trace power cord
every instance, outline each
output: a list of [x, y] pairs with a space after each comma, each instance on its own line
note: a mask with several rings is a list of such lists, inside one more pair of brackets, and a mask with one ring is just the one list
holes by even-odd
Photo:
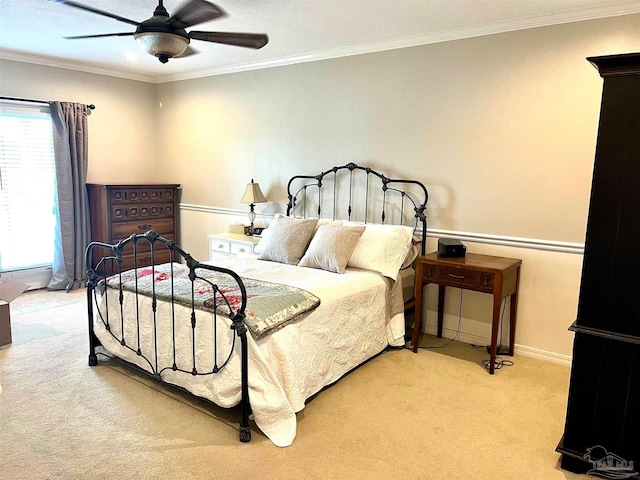
[[[461, 326], [463, 299], [463, 294], [464, 290], [460, 288], [460, 296], [458, 322], [456, 333], [447, 343], [437, 346], [418, 346], [417, 349], [440, 349], [448, 346], [459, 337]], [[500, 320], [500, 337], [497, 350], [500, 351], [499, 347], [502, 343], [504, 326], [504, 316], [506, 309], [506, 297], [502, 302]], [[513, 366], [514, 364], [513, 360], [504, 359], [500, 356], [496, 356], [494, 364], [494, 370], [509, 366]], [[490, 370], [490, 358], [480, 362], [487, 370]], [[477, 348], [485, 348], [484, 346], [472, 344], [472, 347]], [[413, 346], [406, 346], [403, 348], [413, 350]], [[490, 345], [485, 347], [489, 349]]]
[[[444, 348], [448, 346], [459, 337], [461, 326], [462, 313], [463, 301], [463, 289], [460, 290], [459, 312], [457, 330], [453, 338], [452, 338], [446, 343], [442, 345], [436, 346], [418, 346], [417, 349], [439, 349]], [[413, 350], [413, 346], [405, 346], [406, 349]]]
[[[499, 353], [501, 348], [503, 336], [504, 324], [504, 316], [506, 309], [506, 297], [502, 302], [500, 320], [500, 336], [499, 341], [497, 347], [497, 353]], [[494, 370], [500, 369], [507, 366], [513, 366], [514, 362], [511, 360], [507, 360], [497, 355], [494, 362]], [[490, 357], [489, 359], [483, 360], [481, 362], [485, 369], [490, 370]], [[490, 346], [487, 346], [487, 348], [490, 354]]]
[[[504, 366], [513, 366], [514, 362], [511, 360], [506, 360], [501, 357], [497, 356], [494, 363], [494, 370], [496, 370], [500, 369]], [[490, 359], [486, 359], [481, 361], [482, 365], [488, 370], [490, 370]]]

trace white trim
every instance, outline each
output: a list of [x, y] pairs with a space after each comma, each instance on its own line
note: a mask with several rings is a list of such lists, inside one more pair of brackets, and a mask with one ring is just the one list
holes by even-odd
[[584, 244], [549, 240], [507, 236], [479, 233], [453, 231], [428, 228], [427, 237], [444, 238], [452, 238], [474, 242], [508, 246], [519, 248], [525, 248], [565, 253], [584, 254]]
[[[181, 211], [182, 210], [189, 211], [193, 211], [203, 213], [215, 214], [233, 216], [243, 215], [246, 216], [247, 214], [247, 210], [225, 208], [221, 207], [207, 206], [203, 205], [189, 204], [181, 203], [179, 207]], [[264, 213], [256, 212], [256, 218], [266, 218], [268, 219], [273, 217], [274, 213]]]
[[496, 22], [414, 36], [369, 43], [334, 49], [318, 51], [300, 55], [294, 55], [261, 61], [207, 68], [169, 74], [144, 74], [114, 69], [113, 67], [99, 66], [79, 61], [21, 53], [16, 51], [0, 50], [0, 58], [4, 59], [73, 70], [153, 83], [162, 83], [269, 68], [377, 52], [463, 39], [553, 25], [640, 13], [640, 3], [636, 0], [626, 0], [616, 1], [612, 0], [606, 4], [595, 7], [583, 7], [561, 11], [546, 15], [538, 15], [501, 22]]
[[[442, 338], [451, 339], [457, 335], [457, 341], [458, 341], [472, 345], [488, 345], [491, 341], [488, 337], [467, 333], [460, 331], [459, 333], [455, 330], [450, 329], [443, 326], [442, 333]], [[437, 325], [428, 323], [430, 324], [422, 325], [422, 331], [430, 335], [437, 336]], [[440, 340], [443, 344], [447, 342]]]
[[[514, 354], [537, 359], [547, 362], [556, 364], [567, 367], [571, 367], [572, 359], [571, 355], [565, 355], [517, 344], [514, 345]], [[457, 341], [473, 345], [480, 345], [485, 346], [490, 343], [490, 339], [481, 336], [465, 333], [461, 331], [458, 335]], [[455, 337], [456, 331], [451, 329], [443, 328], [443, 338], [450, 339]], [[436, 336], [436, 325], [427, 324], [423, 332]], [[440, 340], [443, 346], [446, 342], [445, 340]], [[433, 350], [438, 350], [438, 348], [433, 348]]]
[[160, 83], [151, 75], [142, 74], [138, 73], [119, 70], [112, 67], [101, 66], [65, 59], [23, 53], [4, 49], [0, 49], [0, 59], [51, 67], [114, 77], [151, 83]]
[[22, 282], [30, 285], [29, 290], [45, 288], [47, 287], [50, 281], [52, 273], [52, 269], [49, 265], [45, 267], [39, 267], [20, 270], [2, 272], [2, 277], [16, 281]]
[[555, 353], [526, 346], [516, 344], [514, 349], [516, 354], [545, 361], [567, 367], [571, 367], [572, 361], [572, 356]]
[[[577, 254], [584, 254], [584, 244], [550, 240], [508, 236], [479, 233], [455, 231], [439, 229], [432, 229], [428, 228], [427, 236], [434, 238], [453, 238], [458, 240], [507, 246], [518, 248], [523, 248]], [[180, 208], [181, 210], [232, 216], [247, 215], [245, 210], [181, 203]], [[274, 213], [262, 213], [256, 212], [256, 217], [268, 219], [272, 217]]]

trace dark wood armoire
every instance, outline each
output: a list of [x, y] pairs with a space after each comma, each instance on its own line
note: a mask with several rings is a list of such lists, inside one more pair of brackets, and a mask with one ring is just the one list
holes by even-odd
[[640, 53], [589, 58], [604, 80], [578, 308], [576, 320], [570, 328], [575, 333], [565, 432], [556, 450], [562, 454], [561, 467], [571, 471], [622, 475], [613, 478], [640, 478], [637, 473], [640, 466]]

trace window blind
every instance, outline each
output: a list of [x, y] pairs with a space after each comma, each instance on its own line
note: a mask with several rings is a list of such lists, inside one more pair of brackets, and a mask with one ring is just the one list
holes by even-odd
[[54, 235], [56, 220], [54, 207], [55, 203], [55, 169], [51, 118], [48, 106], [19, 104], [8, 102], [0, 102], [0, 271], [18, 270], [42, 266], [51, 265], [53, 258]]

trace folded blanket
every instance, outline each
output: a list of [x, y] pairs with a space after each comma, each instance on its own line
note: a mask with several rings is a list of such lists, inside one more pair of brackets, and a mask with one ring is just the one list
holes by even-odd
[[[175, 302], [189, 307], [193, 304], [195, 308], [209, 312], [215, 311], [228, 317], [229, 311], [227, 301], [233, 312], [239, 308], [242, 300], [240, 288], [232, 277], [224, 273], [203, 269], [195, 270], [198, 277], [193, 286], [188, 276], [189, 270], [187, 266], [175, 263], [170, 263], [138, 269], [136, 278], [136, 270], [129, 270], [119, 275], [113, 275], [107, 279], [107, 286], [119, 290], [121, 282], [123, 290], [136, 292], [136, 282], [138, 293], [149, 296], [155, 295], [159, 300], [171, 301], [172, 295], [171, 272], [173, 266], [173, 297]], [[259, 338], [271, 332], [281, 328], [301, 315], [318, 307], [320, 299], [307, 291], [294, 287], [247, 278], [242, 278], [247, 294], [247, 302], [245, 324], [255, 338]], [[220, 292], [214, 295], [216, 289]]]

